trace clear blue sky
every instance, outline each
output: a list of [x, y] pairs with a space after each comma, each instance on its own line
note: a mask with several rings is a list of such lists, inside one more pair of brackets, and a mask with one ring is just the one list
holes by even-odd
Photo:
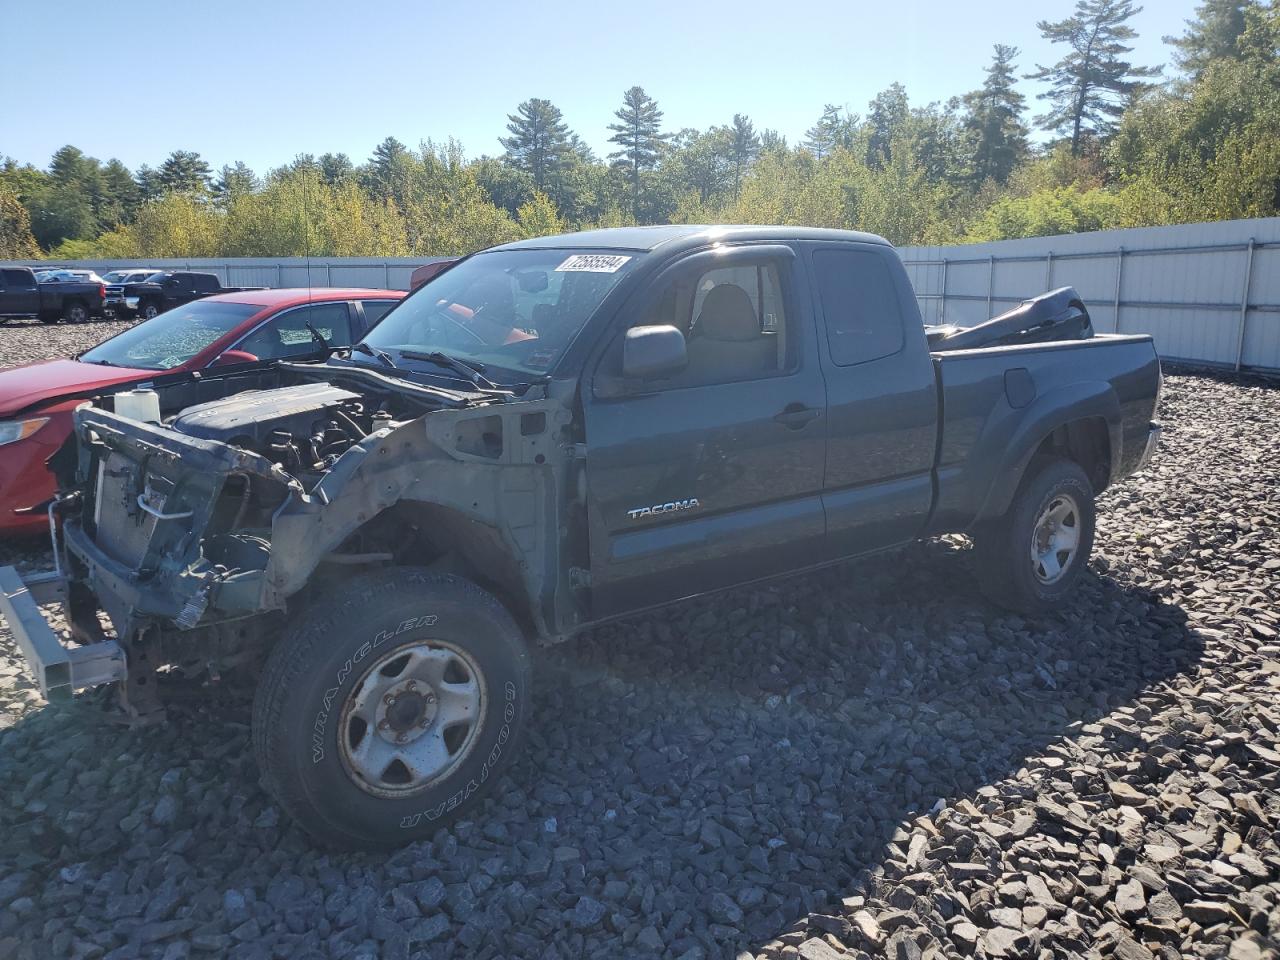
[[[115, 156], [131, 167], [159, 164], [171, 149], [198, 150], [214, 168], [241, 159], [260, 172], [307, 152], [344, 151], [358, 164], [388, 134], [414, 147], [421, 139], [457, 137], [471, 156], [499, 153], [507, 115], [526, 97], [546, 97], [562, 109], [569, 124], [600, 154], [607, 152], [607, 126], [625, 88], [637, 83], [660, 102], [668, 129], [727, 122], [736, 111], [748, 114], [759, 128], [773, 127], [795, 144], [829, 101], [863, 112], [870, 97], [896, 80], [904, 83], [914, 105], [942, 99], [978, 87], [995, 41], [1018, 45], [1023, 73], [1060, 56], [1040, 37], [1034, 22], [1069, 15], [1075, 0], [896, 0], [889, 2], [750, 0], [636, 0], [626, 3], [401, 0], [353, 2], [130, 0], [120, 4], [67, 0], [53, 10], [36, 2], [6, 4], [3, 85], [5, 103], [27, 105], [32, 121], [14, 123], [15, 110], [0, 130], [0, 154], [44, 166], [55, 149], [68, 142], [103, 160]], [[1139, 64], [1170, 62], [1162, 35], [1180, 33], [1197, 0], [1150, 0], [1132, 22], [1140, 34], [1132, 60]], [[1029, 99], [1040, 88], [1024, 80]]]

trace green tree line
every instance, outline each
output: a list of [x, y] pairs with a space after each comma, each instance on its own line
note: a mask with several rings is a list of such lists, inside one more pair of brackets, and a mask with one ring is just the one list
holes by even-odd
[[[913, 104], [902, 84], [891, 84], [860, 112], [829, 102], [796, 145], [742, 113], [707, 129], [667, 129], [660, 104], [638, 86], [627, 89], [608, 129], [611, 152], [598, 158], [549, 99], [528, 98], [507, 117], [501, 155], [469, 158], [456, 140], [408, 146], [389, 136], [359, 165], [343, 153], [309, 154], [261, 175], [239, 162], [215, 171], [195, 152], [175, 150], [160, 165], [131, 171], [116, 159], [102, 162], [69, 145], [56, 151], [45, 170], [0, 158], [0, 257], [145, 257], [458, 254], [516, 238], [596, 226], [677, 222], [785, 223], [869, 230], [900, 244], [950, 243], [1276, 214], [1280, 206], [1280, 0], [1204, 0], [1179, 36], [1165, 37], [1173, 63], [1168, 67], [1132, 63], [1134, 0], [1079, 0], [1066, 18], [1037, 24], [1060, 57], [1050, 64], [1021, 64], [1017, 48], [997, 43], [980, 84], [944, 102]], [[1016, 88], [1019, 76], [1043, 82], [1039, 112]], [[1032, 143], [1032, 129], [1046, 131], [1043, 143]]]

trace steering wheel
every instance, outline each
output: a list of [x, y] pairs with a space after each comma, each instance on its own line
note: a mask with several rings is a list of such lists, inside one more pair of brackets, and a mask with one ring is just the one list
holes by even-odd
[[[448, 307], [442, 307], [437, 310], [438, 315], [445, 319], [458, 330], [466, 334], [471, 341], [486, 346], [488, 345], [484, 338], [467, 324], [456, 318], [450, 315]], [[479, 314], [480, 310], [477, 310], [473, 315], [473, 317]]]

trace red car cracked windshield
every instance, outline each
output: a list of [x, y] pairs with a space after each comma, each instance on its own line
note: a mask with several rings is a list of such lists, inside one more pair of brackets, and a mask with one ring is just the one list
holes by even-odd
[[55, 493], [55, 482], [45, 464], [71, 433], [71, 414], [86, 392], [143, 381], [162, 373], [181, 373], [214, 365], [310, 354], [317, 350], [313, 329], [332, 346], [346, 346], [359, 340], [406, 293], [392, 290], [347, 288], [263, 290], [219, 295], [188, 303], [128, 329], [72, 359], [47, 361], [0, 371], [0, 535], [47, 529], [44, 507]]

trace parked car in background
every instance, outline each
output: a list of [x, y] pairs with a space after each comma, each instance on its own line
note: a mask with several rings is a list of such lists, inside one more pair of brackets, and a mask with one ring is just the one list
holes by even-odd
[[195, 300], [224, 293], [261, 290], [265, 287], [223, 287], [216, 274], [200, 272], [166, 271], [153, 274], [143, 280], [110, 285], [106, 293], [113, 312], [123, 317], [138, 316], [148, 319], [175, 307]]
[[192, 302], [130, 328], [74, 358], [42, 362], [0, 371], [0, 535], [47, 528], [43, 506], [54, 494], [54, 482], [44, 463], [65, 441], [71, 430], [71, 411], [88, 396], [110, 392], [164, 376], [218, 366], [317, 354], [320, 347], [312, 330], [334, 348], [358, 341], [406, 294], [402, 291], [350, 288], [264, 290], [221, 295]]
[[141, 281], [145, 280], [158, 273], [163, 272], [157, 268], [147, 267], [140, 268], [129, 268], [111, 271], [103, 275], [104, 282], [110, 285]]
[[28, 267], [2, 267], [0, 271], [0, 320], [27, 318], [38, 318], [41, 322], [52, 323], [60, 319], [75, 323], [83, 323], [94, 317], [100, 317], [104, 314], [105, 285], [100, 282], [73, 280], [75, 279], [38, 282], [36, 273]]
[[108, 272], [103, 278], [106, 284], [106, 299], [105, 306], [108, 313], [123, 318], [132, 316], [132, 312], [125, 307], [123, 287], [128, 284], [143, 283], [159, 277], [164, 271], [153, 268], [136, 268]]
[[79, 281], [83, 282], [104, 283], [104, 279], [94, 271], [90, 270], [55, 269], [51, 270], [35, 270], [37, 282], [70, 282]]

